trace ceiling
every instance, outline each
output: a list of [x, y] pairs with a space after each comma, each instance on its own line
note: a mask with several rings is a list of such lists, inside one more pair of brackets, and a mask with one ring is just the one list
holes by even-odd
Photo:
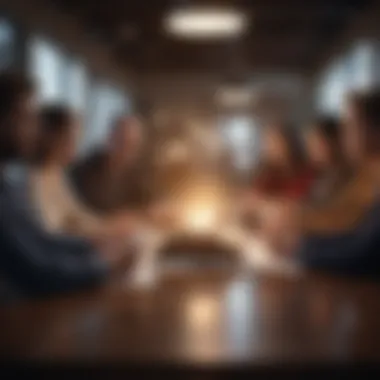
[[[105, 1], [83, 0], [50, 0], [55, 2], [60, 9], [68, 12], [79, 18], [88, 28], [92, 35], [112, 46], [116, 57], [127, 67], [141, 74], [170, 73], [180, 74], [187, 73], [205, 74], [209, 73], [233, 76], [237, 73], [251, 72], [255, 70], [277, 70], [297, 72], [312, 70], [329, 47], [355, 18], [358, 13], [364, 10], [371, 0], [229, 0], [210, 1], [211, 4], [231, 4], [244, 10], [251, 20], [250, 28], [244, 37], [234, 41], [202, 42], [177, 40], [166, 35], [162, 28], [162, 19], [175, 5], [198, 3], [194, 1], [154, 0], [149, 1], [137, 0], [109, 0]], [[197, 2], [205, 4], [206, 0]]]
[[[207, 124], [208, 118], [223, 109], [216, 99], [219, 90], [232, 84], [248, 86], [258, 94], [250, 105], [248, 110], [263, 119], [276, 118], [286, 118], [301, 119], [311, 111], [312, 103], [310, 87], [310, 74], [317, 73], [340, 42], [359, 20], [366, 20], [376, 0], [147, 0], [109, 0], [105, 1], [83, 0], [37, 0], [42, 3], [51, 2], [59, 11], [70, 15], [81, 23], [93, 39], [107, 45], [126, 72], [134, 74], [135, 98], [143, 104], [137, 107], [158, 115], [164, 121], [171, 115], [193, 118], [195, 114]], [[163, 21], [170, 11], [180, 6], [193, 4], [227, 5], [241, 9], [250, 21], [249, 28], [242, 38], [231, 40], [189, 40], [177, 39], [164, 33]]]

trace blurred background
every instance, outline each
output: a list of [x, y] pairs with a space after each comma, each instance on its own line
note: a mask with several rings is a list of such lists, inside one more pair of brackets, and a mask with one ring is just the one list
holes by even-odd
[[[298, 206], [309, 201], [307, 194], [321, 176], [321, 197], [316, 185], [316, 206], [331, 198], [342, 170], [342, 184], [351, 174], [337, 151], [340, 141], [327, 150], [327, 166], [316, 173], [293, 152], [275, 146], [274, 161], [268, 160], [268, 172], [255, 183], [251, 180], [261, 158], [265, 128], [283, 123], [304, 131], [315, 116], [327, 115], [340, 120], [347, 95], [380, 86], [380, 0], [0, 0], [0, 69], [15, 68], [31, 75], [37, 83], [39, 105], [51, 103], [68, 106], [82, 116], [83, 125], [75, 154], [82, 164], [95, 151], [94, 170], [83, 180], [85, 193], [72, 211], [56, 196], [59, 188], [69, 189], [60, 199], [77, 199], [63, 180], [67, 162], [61, 163], [51, 182], [40, 176], [41, 190], [41, 205], [59, 216], [52, 233], [72, 233], [73, 220], [84, 226], [73, 234], [89, 238], [118, 276], [125, 276], [125, 287], [105, 287], [98, 293], [42, 306], [0, 313], [0, 354], [37, 359], [54, 359], [108, 365], [114, 360], [157, 359], [164, 362], [226, 365], [264, 363], [290, 358], [293, 365], [317, 358], [329, 363], [379, 357], [379, 287], [344, 285], [315, 282], [313, 276], [297, 279], [290, 270], [289, 281], [244, 277], [241, 281], [210, 274], [182, 276], [156, 287], [156, 268], [150, 240], [157, 244], [147, 216], [153, 220], [152, 226], [171, 243], [163, 246], [162, 256], [184, 252], [194, 263], [195, 252], [224, 252], [246, 265], [246, 257], [253, 259], [245, 267], [270, 268], [289, 274], [281, 259], [300, 261], [294, 242], [300, 236], [310, 233], [311, 268], [339, 268], [361, 274], [372, 265], [366, 250], [375, 257], [372, 271], [379, 273], [378, 198], [369, 217], [344, 240], [338, 234], [341, 253], [329, 239], [320, 266], [316, 252], [325, 250], [315, 243], [313, 226], [304, 230], [304, 219], [298, 224]], [[60, 263], [45, 271], [35, 256], [37, 271], [30, 270], [32, 281], [45, 289], [44, 281], [60, 284]], [[25, 270], [11, 249], [0, 253], [16, 264], [11, 269], [28, 292], [29, 251]], [[62, 258], [62, 269], [68, 268], [68, 290], [83, 284], [70, 260], [76, 251]], [[109, 228], [107, 216], [125, 209], [125, 219], [117, 219], [115, 234], [103, 235], [111, 241], [110, 248], [97, 235]], [[131, 134], [112, 134], [116, 119], [129, 114], [126, 127], [135, 126]], [[329, 211], [317, 220], [346, 221], [346, 213], [334, 213], [332, 220]], [[10, 243], [24, 243], [22, 230], [11, 235]], [[369, 163], [363, 148], [358, 173]], [[250, 246], [250, 236], [270, 243]], [[372, 170], [358, 186], [368, 188], [367, 177], [374, 181]], [[179, 243], [172, 244], [171, 231], [180, 232]], [[54, 249], [44, 243], [48, 264]], [[130, 256], [135, 241], [144, 248]], [[82, 202], [92, 213], [77, 212]], [[36, 165], [35, 174], [44, 173], [44, 165]], [[142, 265], [125, 268], [142, 257]], [[273, 206], [266, 198], [273, 187]], [[322, 229], [321, 238], [336, 236]], [[346, 203], [356, 205], [356, 192]], [[132, 201], [124, 205], [126, 189]], [[165, 203], [174, 193], [174, 205]], [[346, 249], [353, 247], [354, 255], [346, 255]], [[378, 131], [367, 132], [370, 140]], [[136, 131], [142, 125], [143, 139]], [[127, 286], [138, 284], [143, 291]], [[244, 223], [244, 235], [240, 232], [239, 225]], [[99, 268], [89, 261], [89, 269]], [[154, 293], [145, 292], [150, 285]], [[356, 266], [355, 249], [359, 258]]]
[[1, 15], [0, 30], [1, 68], [16, 66], [32, 74], [39, 84], [39, 102], [59, 101], [71, 105], [83, 115], [85, 126], [78, 149], [78, 155], [84, 155], [104, 141], [113, 118], [121, 113], [132, 113], [143, 117], [148, 128], [159, 133], [169, 124], [198, 126], [199, 131], [214, 133], [202, 140], [207, 142], [219, 137], [228, 149], [232, 162], [242, 176], [251, 172], [257, 162], [260, 144], [260, 127], [278, 119], [287, 119], [300, 126], [316, 110], [326, 114], [339, 114], [344, 97], [349, 91], [377, 85], [380, 81], [380, 62], [379, 23], [375, 21], [380, 13], [379, 2], [367, 0], [290, 0], [172, 1], [110, 0], [106, 2], [66, 0], [6, 0], [0, 2]]

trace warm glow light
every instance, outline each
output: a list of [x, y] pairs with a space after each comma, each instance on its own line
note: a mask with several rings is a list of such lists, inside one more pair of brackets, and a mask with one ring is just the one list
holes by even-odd
[[217, 212], [216, 208], [211, 205], [206, 205], [198, 204], [200, 205], [188, 206], [184, 213], [184, 220], [185, 228], [191, 232], [198, 232], [196, 233], [208, 232], [217, 226]]
[[244, 14], [233, 9], [221, 8], [189, 7], [175, 10], [165, 19], [165, 28], [168, 33], [183, 38], [220, 38], [235, 37], [240, 35], [246, 30], [248, 22]]
[[217, 230], [219, 225], [223, 222], [226, 203], [224, 196], [222, 185], [217, 182], [214, 183], [211, 179], [209, 181], [201, 182], [194, 181], [194, 182], [188, 185], [188, 187], [177, 200], [180, 228], [190, 233], [202, 234], [213, 233]]
[[192, 297], [187, 301], [186, 308], [186, 314], [188, 322], [194, 332], [195, 331], [204, 332], [204, 330], [209, 329], [212, 324], [215, 323], [218, 316], [217, 312], [218, 304], [214, 298], [210, 296], [202, 296], [201, 295]]

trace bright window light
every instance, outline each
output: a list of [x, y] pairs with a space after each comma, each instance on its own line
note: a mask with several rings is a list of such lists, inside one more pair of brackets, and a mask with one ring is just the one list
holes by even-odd
[[251, 117], [243, 115], [235, 115], [221, 120], [221, 130], [223, 138], [231, 152], [234, 165], [239, 171], [244, 172], [248, 171], [254, 167], [258, 159], [260, 151], [260, 139], [258, 126], [255, 121]]
[[42, 104], [48, 102], [60, 102], [65, 100], [65, 82], [64, 73], [67, 61], [65, 57], [56, 45], [38, 37], [34, 37], [29, 40], [30, 66], [31, 74], [38, 84], [38, 91], [37, 98], [38, 102]]
[[239, 36], [246, 30], [248, 22], [247, 17], [242, 13], [234, 9], [202, 7], [189, 7], [177, 9], [171, 12], [165, 20], [164, 26], [166, 31], [170, 34], [182, 38], [194, 38], [198, 39], [221, 38], [226, 38]]

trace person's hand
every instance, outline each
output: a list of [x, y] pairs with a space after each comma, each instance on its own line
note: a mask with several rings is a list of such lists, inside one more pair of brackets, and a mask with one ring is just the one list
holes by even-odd
[[290, 252], [294, 250], [298, 241], [300, 228], [299, 227], [299, 206], [295, 203], [284, 200], [280, 200], [266, 204], [262, 214], [262, 228], [264, 236], [270, 245], [278, 251], [285, 252]]
[[262, 209], [262, 205], [264, 201], [262, 197], [258, 192], [250, 190], [245, 190], [237, 193], [236, 215], [238, 215], [239, 220], [246, 226], [251, 229], [255, 229], [259, 226], [261, 217], [260, 213]]
[[155, 205], [148, 210], [148, 216], [153, 223], [168, 225], [166, 224], [171, 224], [175, 223], [176, 217], [176, 211], [174, 206], [168, 202], [164, 202]]
[[108, 264], [113, 270], [118, 270], [123, 271], [127, 265], [128, 265], [132, 262], [134, 254], [136, 254], [136, 248], [133, 244], [133, 240], [129, 245], [126, 240], [116, 239], [106, 239], [108, 240], [98, 241], [97, 244], [97, 249], [101, 256]]
[[254, 211], [262, 201], [262, 197], [259, 192], [252, 190], [245, 190], [238, 194], [238, 201], [240, 206], [242, 210]]
[[140, 229], [141, 225], [141, 219], [135, 214], [129, 211], [127, 211], [118, 214], [109, 219], [105, 227], [108, 231], [108, 235], [117, 238], [122, 239], [127, 236], [133, 235]]

